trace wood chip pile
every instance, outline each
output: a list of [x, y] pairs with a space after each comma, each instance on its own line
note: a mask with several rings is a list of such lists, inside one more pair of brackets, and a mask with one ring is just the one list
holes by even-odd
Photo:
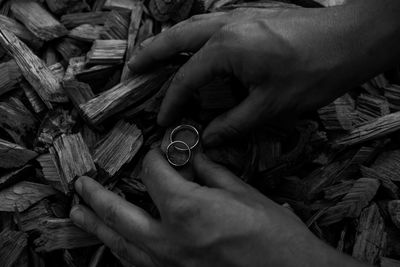
[[[189, 55], [183, 55], [144, 74], [131, 73], [127, 65], [128, 59], [138, 51], [142, 42], [194, 14], [241, 8], [268, 8], [280, 6], [295, 8], [318, 6], [318, 2], [304, 1], [289, 2], [221, 0], [148, 0], [8, 0], [0, 2], [0, 267], [45, 266], [123, 266], [96, 238], [74, 226], [68, 216], [71, 206], [79, 202], [79, 197], [74, 193], [73, 184], [77, 177], [87, 175], [95, 178], [109, 189], [156, 216], [157, 211], [140, 179], [141, 160], [150, 147], [160, 146], [170, 130], [159, 128], [156, 123], [156, 115], [171, 77]], [[396, 69], [380, 75], [369, 82], [358, 87], [296, 124], [296, 129], [288, 131], [264, 128], [249, 135], [248, 139], [206, 152], [210, 157], [230, 168], [243, 179], [277, 202], [293, 210], [317, 236], [338, 249], [360, 260], [383, 267], [400, 266], [400, 133], [400, 70]], [[220, 78], [199, 90], [197, 105], [185, 115], [184, 122], [192, 124], [201, 129], [215, 116], [229, 109], [242, 99], [243, 91], [234, 80]]]

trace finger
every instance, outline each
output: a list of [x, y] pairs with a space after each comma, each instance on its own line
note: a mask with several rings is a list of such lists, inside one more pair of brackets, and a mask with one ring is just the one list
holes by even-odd
[[213, 34], [216, 31], [224, 25], [222, 21], [214, 18], [218, 16], [214, 16], [209, 19], [200, 19], [193, 21], [181, 23], [159, 34], [147, 45], [133, 57], [129, 61], [128, 65], [131, 71], [136, 72], [142, 72], [158, 63], [182, 52], [194, 52], [201, 48], [209, 39]]
[[242, 192], [248, 190], [247, 184], [242, 181], [226, 168], [220, 165], [215, 163], [209, 159], [204, 155], [204, 154], [200, 153], [195, 156], [194, 161], [194, 169], [198, 178], [207, 186], [215, 188], [224, 189], [233, 192]]
[[189, 61], [180, 68], [173, 79], [162, 103], [158, 117], [158, 123], [162, 126], [169, 126], [181, 117], [186, 105], [192, 100], [195, 90], [207, 84], [215, 77], [229, 73], [229, 66], [224, 51], [220, 49], [215, 45], [206, 45], [190, 58]]
[[208, 125], [203, 134], [203, 145], [210, 147], [217, 146], [229, 141], [237, 139], [250, 131], [260, 124], [265, 123], [264, 112], [266, 108], [265, 97], [257, 91], [255, 91], [236, 107], [216, 118]]
[[81, 177], [76, 181], [75, 186], [77, 192], [105, 223], [109, 227], [116, 230], [120, 234], [126, 237], [133, 242], [139, 241], [143, 243], [148, 242], [151, 240], [157, 239], [157, 234], [159, 231], [159, 225], [150, 215], [140, 208], [126, 201], [117, 195], [108, 190], [92, 179], [88, 177]]
[[128, 261], [132, 264], [140, 266], [154, 266], [150, 258], [143, 250], [136, 246], [128, 242], [121, 236], [110, 228], [105, 225], [94, 213], [88, 209], [82, 206], [78, 205], [73, 207], [70, 214], [71, 220], [78, 226], [88, 232], [96, 236], [108, 247], [115, 253], [120, 257]]
[[187, 180], [186, 180], [167, 162], [159, 149], [149, 151], [143, 161], [143, 175], [142, 179], [151, 197], [159, 209], [161, 213], [167, 209], [166, 206], [172, 199], [187, 196], [194, 190], [200, 186]]

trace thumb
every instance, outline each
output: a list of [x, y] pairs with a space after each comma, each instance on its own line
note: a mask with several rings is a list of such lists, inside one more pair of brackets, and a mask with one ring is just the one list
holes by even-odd
[[265, 99], [266, 98], [257, 91], [253, 91], [244, 101], [234, 108], [212, 120], [204, 131], [203, 136], [203, 142], [204, 146], [209, 147], [217, 146], [232, 140], [238, 139], [238, 138], [243, 136], [264, 122]]

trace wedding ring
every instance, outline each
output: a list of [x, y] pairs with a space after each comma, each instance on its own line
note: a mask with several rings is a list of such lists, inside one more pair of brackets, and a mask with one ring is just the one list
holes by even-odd
[[[185, 142], [181, 141], [172, 141], [168, 146], [166, 150], [166, 155], [168, 162], [172, 165], [176, 167], [181, 167], [185, 165], [189, 162], [191, 157], [191, 152], [192, 154], [190, 147]], [[185, 156], [181, 162], [178, 161], [178, 156], [173, 154], [173, 149], [177, 150], [175, 151], [181, 154], [185, 154]], [[182, 145], [186, 148], [185, 149], [181, 149], [176, 146], [178, 144]]]
[[[195, 137], [193, 144], [188, 144], [184, 142], [187, 147], [188, 145], [189, 150], [191, 150], [195, 148], [198, 144], [200, 139], [200, 137], [199, 133], [197, 129], [191, 125], [185, 124], [183, 124], [178, 126], [171, 132], [170, 137], [170, 142], [172, 143], [180, 140], [175, 140], [177, 135], [180, 131], [188, 130], [193, 133], [194, 133]], [[181, 148], [177, 146], [176, 145], [176, 149], [179, 150], [186, 150], [186, 148]]]

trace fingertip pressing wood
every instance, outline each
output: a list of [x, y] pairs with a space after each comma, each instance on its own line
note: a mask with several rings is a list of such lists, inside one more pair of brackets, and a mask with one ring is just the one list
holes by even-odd
[[65, 193], [69, 193], [71, 189], [72, 185], [76, 178], [84, 175], [93, 176], [96, 174], [97, 170], [91, 155], [88, 148], [85, 143], [80, 133], [76, 134], [66, 135], [64, 134], [57, 138], [53, 143], [54, 147], [49, 150], [55, 156], [58, 163], [57, 165], [61, 172], [61, 181]]
[[64, 36], [68, 33], [68, 30], [38, 3], [36, 1], [26, 0], [16, 0], [11, 3], [11, 9], [15, 17], [19, 20], [34, 34], [39, 38], [43, 40], [47, 41]]

